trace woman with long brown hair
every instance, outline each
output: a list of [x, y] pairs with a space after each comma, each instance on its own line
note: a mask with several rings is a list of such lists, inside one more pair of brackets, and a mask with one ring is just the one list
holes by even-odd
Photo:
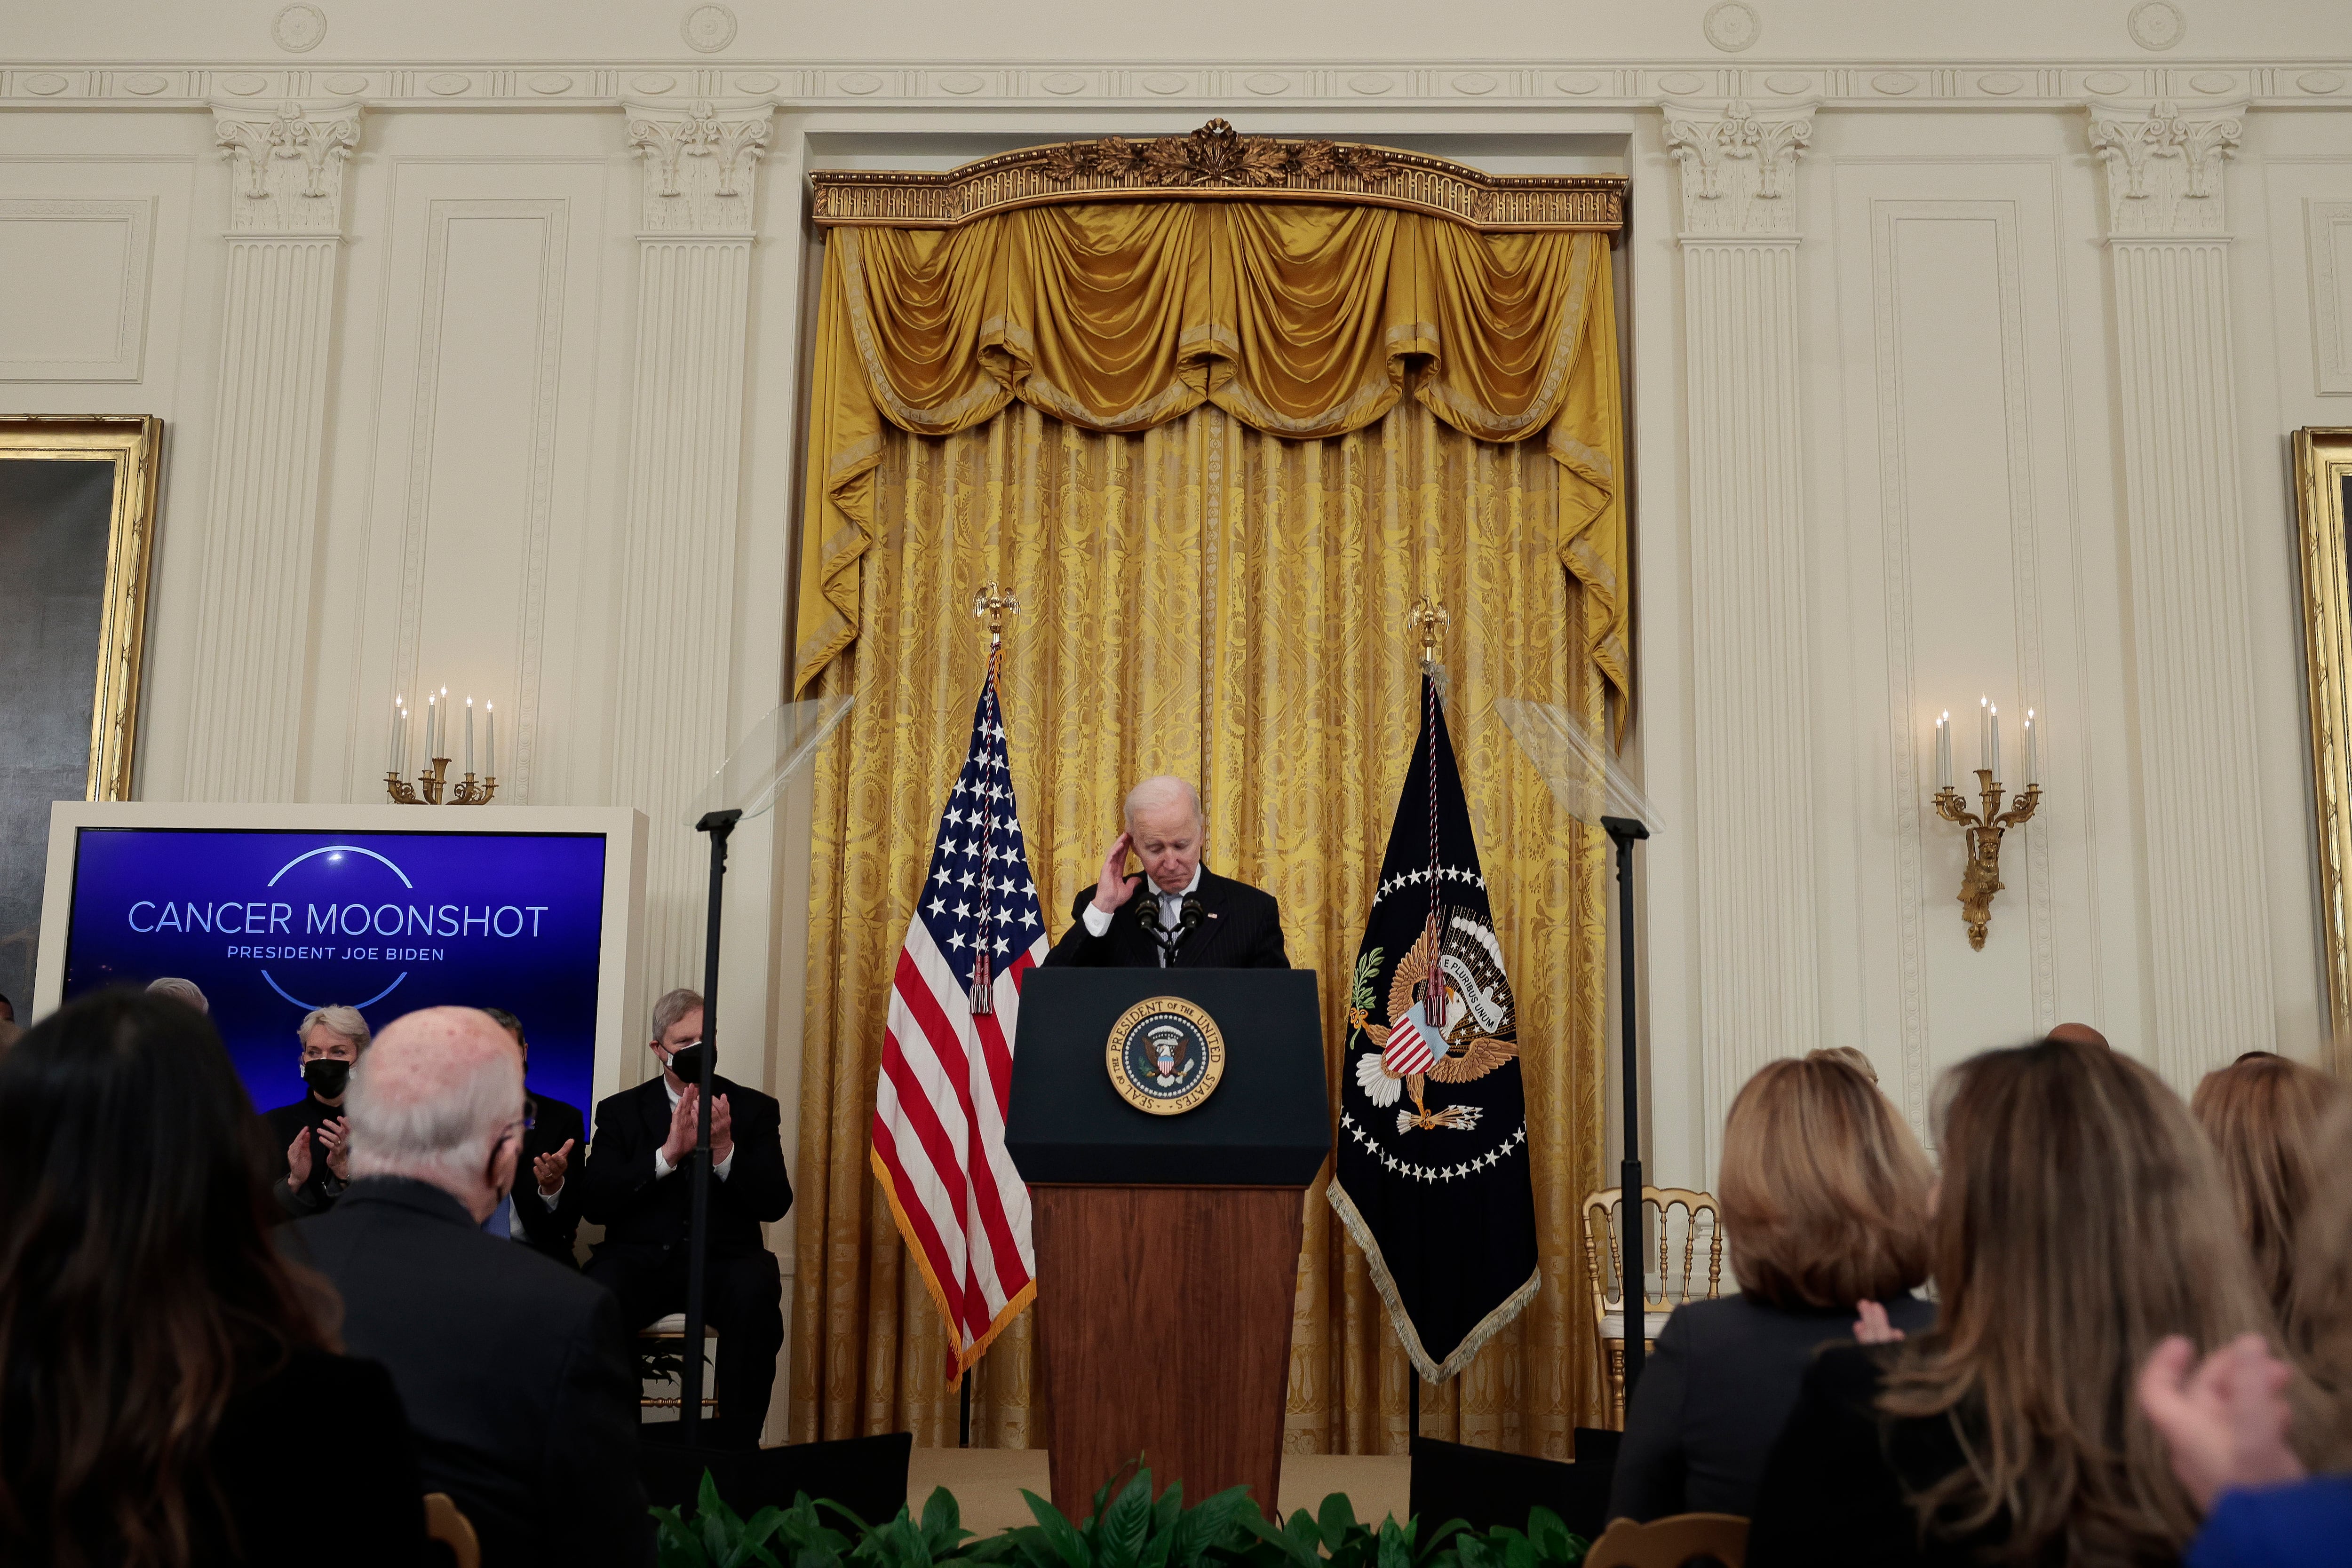
[[1916, 1136], [1850, 1054], [1819, 1050], [1805, 1059], [1769, 1061], [1741, 1088], [1727, 1118], [1718, 1186], [1720, 1211], [1739, 1294], [1679, 1305], [1669, 1317], [1637, 1389], [1615, 1466], [1609, 1516], [1643, 1520], [1690, 1511], [1748, 1514], [1768, 1453], [1794, 1402], [1814, 1350], [1845, 1337], [1862, 1303], [1875, 1303], [1897, 1332], [1923, 1330], [1933, 1322], [1934, 1305], [1910, 1293], [1927, 1278], [1929, 1166]]
[[2146, 1068], [2105, 1048], [2047, 1040], [1979, 1056], [1955, 1069], [1947, 1082], [1932, 1256], [1941, 1306], [1936, 1327], [1900, 1344], [1827, 1349], [1816, 1362], [1766, 1469], [1747, 1555], [1750, 1568], [1921, 1563], [2113, 1565], [2173, 1563], [2195, 1532], [2198, 1513], [2132, 1395], [2137, 1372], [2159, 1343], [2176, 1333], [2210, 1351], [2272, 1320], [2209, 1148], [2183, 1103]]
[[2345, 1099], [2342, 1085], [2326, 1073], [2273, 1053], [2255, 1051], [2202, 1078], [2189, 1107], [2213, 1145], [2238, 1219], [2253, 1256], [2257, 1277], [2275, 1311], [2284, 1340], [2297, 1354], [2308, 1351], [2311, 1331], [2294, 1305], [2298, 1236], [2319, 1176], [2320, 1128], [2332, 1109]]
[[173, 1568], [228, 1563], [416, 1564], [426, 1552], [419, 1474], [402, 1409], [384, 1369], [334, 1354], [339, 1304], [321, 1279], [280, 1259], [267, 1234], [276, 1215], [261, 1126], [208, 1019], [178, 1002], [116, 991], [78, 1001], [30, 1030], [0, 1062], [0, 1563], [73, 1568]]

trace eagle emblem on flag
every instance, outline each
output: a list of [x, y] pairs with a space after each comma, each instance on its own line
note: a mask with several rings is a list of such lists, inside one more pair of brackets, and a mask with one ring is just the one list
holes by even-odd
[[1398, 1113], [1398, 1131], [1475, 1128], [1484, 1108], [1456, 1103], [1433, 1112], [1426, 1105], [1427, 1082], [1452, 1084], [1476, 1081], [1517, 1057], [1515, 1005], [1495, 933], [1475, 909], [1453, 905], [1443, 910], [1441, 941], [1426, 929], [1392, 971], [1386, 1008], [1390, 1023], [1372, 1022], [1369, 1010], [1380, 955], [1376, 948], [1360, 962], [1349, 1016], [1351, 1030], [1376, 1048], [1357, 1056], [1355, 1081], [1374, 1105], [1386, 1110], [1409, 1092], [1414, 1108]]

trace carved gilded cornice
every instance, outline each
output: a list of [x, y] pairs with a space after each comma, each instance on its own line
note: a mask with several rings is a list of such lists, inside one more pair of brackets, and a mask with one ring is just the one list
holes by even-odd
[[1133, 140], [1114, 136], [1014, 151], [940, 172], [813, 171], [814, 221], [821, 226], [953, 227], [992, 213], [1061, 203], [1180, 199], [1289, 200], [1390, 206], [1443, 216], [1483, 231], [1619, 230], [1624, 223], [1626, 181], [1613, 176], [1495, 176], [1448, 160], [1359, 143], [1244, 135], [1220, 118], [1187, 135]]

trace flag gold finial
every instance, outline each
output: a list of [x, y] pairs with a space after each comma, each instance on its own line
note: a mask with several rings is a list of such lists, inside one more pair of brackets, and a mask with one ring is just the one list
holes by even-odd
[[1422, 644], [1420, 664], [1424, 674], [1435, 676], [1441, 675], [1441, 663], [1438, 651], [1443, 633], [1450, 622], [1450, 614], [1441, 601], [1424, 595], [1417, 600], [1407, 616], [1408, 624], [1418, 630]]
[[1005, 616], [1020, 612], [1017, 596], [1003, 591], [992, 578], [974, 597], [973, 611], [975, 617], [986, 621], [992, 647], [1001, 646]]

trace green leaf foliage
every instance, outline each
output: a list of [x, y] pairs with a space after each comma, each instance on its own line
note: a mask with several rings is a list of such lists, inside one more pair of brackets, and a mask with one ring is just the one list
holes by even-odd
[[[889, 1521], [869, 1525], [836, 1504], [798, 1494], [790, 1508], [765, 1507], [747, 1520], [728, 1506], [707, 1471], [694, 1512], [656, 1508], [658, 1568], [1577, 1568], [1590, 1545], [1547, 1509], [1532, 1509], [1526, 1529], [1473, 1531], [1457, 1519], [1429, 1528], [1422, 1519], [1360, 1522], [1346, 1494], [1331, 1493], [1317, 1511], [1269, 1521], [1240, 1486], [1187, 1507], [1180, 1482], [1154, 1497], [1151, 1472], [1138, 1460], [1096, 1493], [1090, 1516], [1077, 1524], [1034, 1492], [1022, 1494], [1035, 1522], [983, 1538], [962, 1527], [955, 1499], [944, 1487], [934, 1490], [918, 1519], [905, 1507]], [[854, 1535], [828, 1524], [820, 1508], [854, 1527]]]

